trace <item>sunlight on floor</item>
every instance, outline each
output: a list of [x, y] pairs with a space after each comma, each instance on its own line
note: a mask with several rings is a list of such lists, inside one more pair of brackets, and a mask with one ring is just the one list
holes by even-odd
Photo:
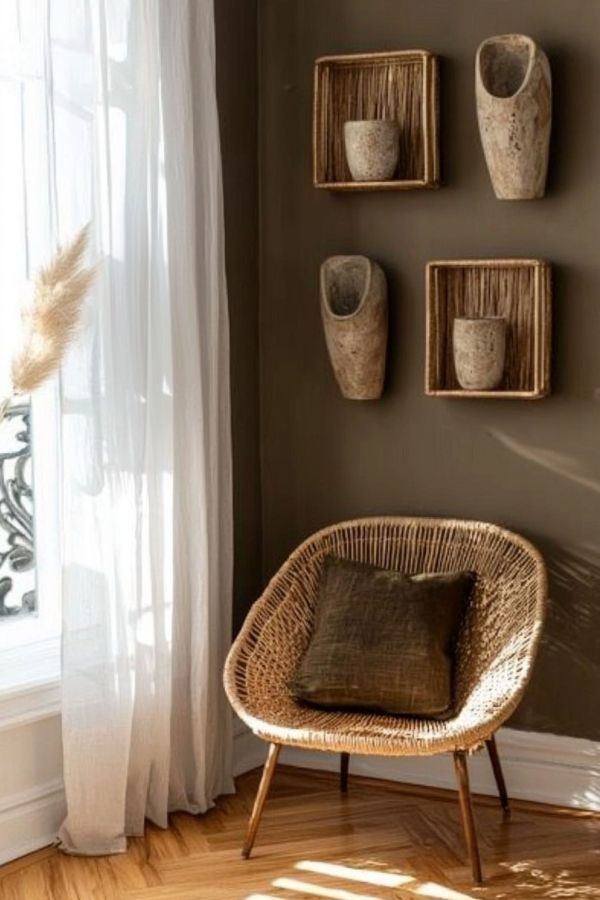
[[[295, 898], [320, 898], [324, 900], [380, 900], [389, 893], [390, 899], [411, 896], [425, 900], [475, 900], [476, 894], [464, 893], [431, 881], [422, 881], [418, 877], [386, 868], [384, 863], [367, 859], [344, 862], [330, 862], [319, 860], [299, 860], [293, 867], [299, 873], [305, 873], [308, 877], [321, 876], [322, 882], [307, 881], [302, 878], [282, 876], [272, 881], [271, 886], [278, 893], [253, 893], [246, 896], [245, 900], [282, 900], [283, 894], [291, 900]], [[581, 877], [567, 869], [552, 871], [543, 868], [533, 858], [511, 864], [505, 863], [500, 866], [511, 874], [513, 880], [508, 895], [498, 883], [493, 898], [535, 896], [549, 900], [600, 900], [600, 888], [589, 884]], [[369, 885], [377, 889], [377, 897], [368, 891]], [[329, 878], [337, 880], [338, 886], [328, 885]], [[347, 889], [338, 883], [345, 881], [350, 883]]]
[[[273, 883], [273, 887], [280, 890], [286, 890], [296, 894], [324, 898], [324, 900], [381, 900], [381, 897], [359, 893], [338, 888], [331, 888], [290, 878], [278, 878]], [[472, 896], [432, 883], [426, 883], [416, 887], [407, 888], [411, 894], [433, 900], [473, 900]], [[273, 895], [253, 893], [247, 896], [244, 900], [280, 900]]]
[[243, 900], [280, 900], [282, 899], [274, 895], [262, 894], [263, 893], [258, 894], [254, 893], [246, 896]]
[[283, 877], [285, 878], [279, 878], [272, 882], [273, 888], [284, 889], [294, 892], [301, 893], [308, 896], [313, 896], [323, 898], [327, 900], [380, 900], [380, 898], [370, 894], [357, 893], [336, 888], [331, 888], [295, 879]]
[[565, 900], [569, 898], [581, 898], [581, 900], [592, 900], [592, 898], [600, 898], [600, 888], [586, 883], [579, 879], [567, 869], [552, 872], [543, 869], [533, 860], [527, 860], [512, 864], [501, 864], [505, 868], [517, 877], [516, 885], [525, 896], [535, 894], [548, 899]]
[[[278, 877], [272, 883], [272, 888], [281, 891], [290, 892], [290, 900], [295, 896], [323, 898], [321, 900], [381, 900], [382, 895], [378, 893], [377, 897], [369, 893], [356, 892], [357, 883], [391, 889], [390, 898], [410, 895], [431, 900], [475, 900], [471, 895], [465, 894], [432, 882], [424, 882], [411, 875], [375, 867], [381, 864], [368, 862], [361, 866], [314, 860], [301, 860], [293, 867], [300, 872], [354, 883], [351, 890], [291, 877]], [[245, 900], [276, 900], [273, 894], [253, 893], [247, 896]], [[399, 888], [403, 888], [401, 894], [395, 892]]]
[[374, 885], [394, 888], [408, 884], [415, 881], [414, 877], [390, 872], [386, 872], [374, 869], [358, 868], [318, 861], [303, 860], [295, 865], [296, 869], [330, 876]]
[[433, 900], [474, 900], [471, 896], [431, 882], [421, 883], [413, 876], [391, 871], [384, 871], [380, 869], [361, 867], [361, 868], [319, 861], [304, 860], [296, 864], [295, 868], [299, 870], [378, 886], [394, 888], [403, 887], [411, 894]]
[[409, 888], [416, 895], [434, 900], [473, 900], [472, 896], [454, 890], [435, 883], [427, 882], [416, 888]]

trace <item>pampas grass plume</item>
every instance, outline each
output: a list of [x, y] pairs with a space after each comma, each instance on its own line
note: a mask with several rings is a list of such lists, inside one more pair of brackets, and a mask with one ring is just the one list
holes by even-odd
[[31, 393], [59, 369], [68, 347], [75, 335], [80, 321], [84, 300], [94, 278], [95, 270], [82, 268], [82, 262], [88, 246], [88, 226], [85, 226], [68, 245], [59, 249], [53, 260], [40, 270], [35, 280], [33, 300], [23, 311], [24, 338], [22, 345], [13, 358], [11, 367], [13, 396]]

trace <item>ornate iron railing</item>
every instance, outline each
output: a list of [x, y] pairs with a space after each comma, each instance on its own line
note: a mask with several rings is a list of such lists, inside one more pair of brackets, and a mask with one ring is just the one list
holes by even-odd
[[25, 404], [9, 408], [4, 419], [0, 424], [0, 618], [29, 615], [37, 611], [37, 605], [34, 576], [33, 490], [32, 484], [31, 451], [30, 406]]

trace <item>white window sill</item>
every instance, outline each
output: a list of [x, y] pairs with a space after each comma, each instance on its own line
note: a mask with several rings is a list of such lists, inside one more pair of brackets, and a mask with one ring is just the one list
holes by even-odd
[[27, 644], [23, 644], [0, 650], [0, 731], [16, 727], [56, 715], [60, 714], [60, 638], [56, 636]]

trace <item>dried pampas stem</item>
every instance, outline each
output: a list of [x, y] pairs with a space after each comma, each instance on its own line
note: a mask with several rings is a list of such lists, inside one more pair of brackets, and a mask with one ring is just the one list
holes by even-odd
[[90, 287], [95, 273], [93, 269], [82, 269], [82, 262], [88, 243], [88, 229], [86, 225], [71, 242], [59, 250], [51, 263], [40, 270], [36, 279], [33, 302], [23, 313], [25, 336], [22, 347], [12, 360], [12, 385], [13, 395], [29, 394], [35, 390], [60, 367], [68, 346], [75, 334], [80, 320], [84, 298]]

